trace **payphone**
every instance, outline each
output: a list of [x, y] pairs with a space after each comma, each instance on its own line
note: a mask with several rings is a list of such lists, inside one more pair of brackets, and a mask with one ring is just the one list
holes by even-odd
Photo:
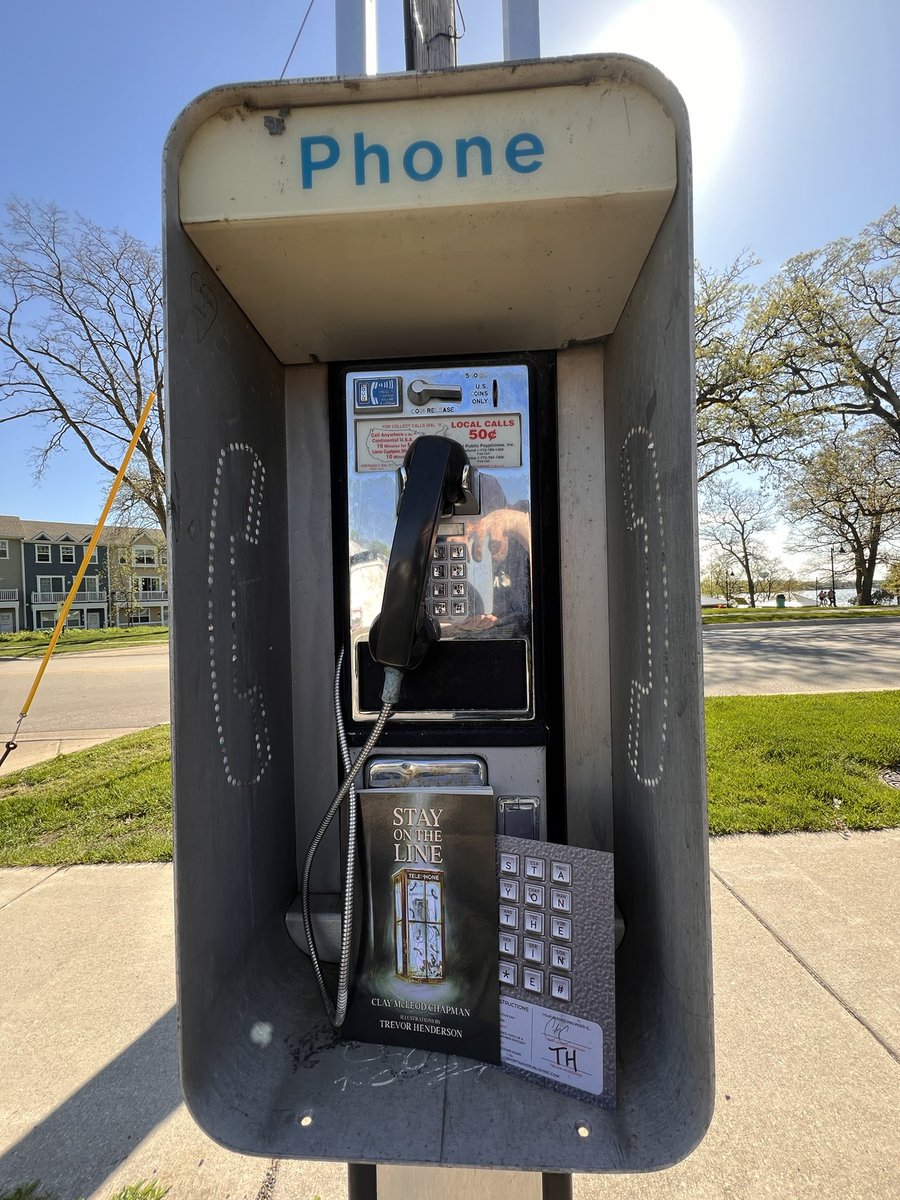
[[[684, 103], [655, 69], [625, 56], [592, 56], [430, 74], [234, 85], [202, 95], [176, 122], [166, 150], [167, 483], [170, 502], [172, 717], [180, 1045], [183, 1087], [190, 1109], [212, 1137], [242, 1152], [291, 1157], [553, 1171], [650, 1171], [679, 1160], [702, 1138], [711, 1116], [713, 1083], [708, 875], [694, 471], [689, 140]], [[499, 994], [551, 1009], [567, 1000], [611, 1011], [615, 978], [615, 1061], [603, 1062], [616, 1102], [606, 1107], [596, 1091], [565, 1092], [459, 1054], [341, 1039], [328, 1022], [311, 962], [298, 948], [307, 847], [357, 761], [363, 810], [392, 793], [401, 812], [430, 790], [488, 796], [498, 851], [490, 886], [508, 883], [506, 926], [497, 907], [490, 967]], [[441, 943], [462, 929], [446, 888], [409, 857], [398, 865], [395, 947], [402, 986], [441, 987]], [[339, 910], [355, 898], [334, 821], [307, 875], [311, 921], [332, 964], [340, 959]], [[615, 855], [617, 898], [628, 927], [618, 950], [596, 933], [613, 908], [610, 876], [578, 892], [577, 852]], [[587, 973], [609, 994], [581, 994], [578, 972], [598, 946], [604, 959]], [[404, 676], [381, 727], [385, 665]], [[519, 967], [515, 988], [499, 972]]]
[[[472, 776], [495, 787], [500, 809], [499, 831], [534, 837], [548, 836], [546, 789], [548, 755], [553, 759], [551, 709], [559, 707], [558, 573], [556, 480], [552, 452], [555, 425], [553, 357], [532, 355], [527, 358], [355, 366], [335, 373], [343, 422], [335, 442], [344, 449], [335, 474], [335, 512], [347, 522], [335, 535], [345, 545], [340, 570], [339, 629], [349, 665], [346, 694], [349, 736], [356, 743], [379, 709], [385, 647], [373, 644], [372, 627], [386, 599], [391, 610], [402, 597], [435, 632], [430, 650], [404, 677], [401, 695], [381, 744], [419, 758], [437, 753], [436, 772], [448, 753], [476, 756], [484, 766]], [[424, 532], [407, 502], [406, 485], [412, 471], [434, 472], [426, 461], [404, 463], [411, 448], [424, 436], [460, 448], [460, 493]], [[404, 547], [396, 545], [392, 579], [387, 573], [396, 528], [398, 538], [421, 542], [424, 556], [414, 568]], [[564, 830], [558, 813], [548, 830], [561, 841]], [[414, 527], [406, 531], [397, 521], [400, 508]], [[419, 783], [428, 776], [427, 762], [414, 771]]]

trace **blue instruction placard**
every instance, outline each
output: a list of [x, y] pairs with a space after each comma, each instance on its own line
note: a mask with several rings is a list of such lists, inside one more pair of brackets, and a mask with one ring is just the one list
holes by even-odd
[[401, 379], [396, 376], [379, 376], [375, 377], [358, 378], [354, 380], [354, 407], [355, 411], [382, 410], [399, 410], [401, 406]]

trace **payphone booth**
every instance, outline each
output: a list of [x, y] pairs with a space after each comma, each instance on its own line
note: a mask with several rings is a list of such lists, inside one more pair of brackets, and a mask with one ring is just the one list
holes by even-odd
[[[690, 167], [685, 109], [673, 87], [649, 65], [623, 57], [594, 56], [413, 75], [236, 85], [202, 95], [177, 120], [166, 150], [167, 434], [171, 519], [173, 730], [179, 1000], [183, 1088], [192, 1113], [209, 1135], [237, 1151], [270, 1156], [564, 1172], [662, 1169], [689, 1153], [706, 1131], [713, 1104], [710, 935], [695, 504]], [[364, 1041], [331, 1028], [317, 978], [347, 951], [351, 993], [360, 961], [341, 941], [341, 912], [358, 912], [357, 941], [373, 936], [375, 902], [348, 866], [346, 820], [319, 827], [353, 762], [364, 821], [388, 795], [398, 845], [381, 893], [396, 995]], [[469, 1011], [451, 989], [454, 945], [478, 946], [479, 904], [490, 914], [490, 947], [475, 963], [504, 1007], [504, 1055], [489, 1065], [450, 1043], [445, 1053], [409, 1040]], [[491, 839], [466, 855], [467, 887], [443, 869], [456, 845], [446, 825], [449, 811], [469, 839], [479, 822]], [[527, 1060], [538, 1015], [564, 1075]], [[577, 1052], [594, 1064], [577, 1088], [564, 1073]]]

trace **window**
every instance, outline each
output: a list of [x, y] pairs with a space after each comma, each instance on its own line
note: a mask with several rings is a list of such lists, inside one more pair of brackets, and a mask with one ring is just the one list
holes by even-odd
[[9, 553], [8, 540], [4, 539], [0, 539], [0, 559], [9, 559]]
[[67, 617], [66, 626], [70, 628], [82, 628], [82, 614], [80, 609], [72, 609]]
[[39, 602], [54, 602], [65, 598], [66, 593], [62, 576], [39, 576], [37, 578], [37, 589], [39, 596]]
[[138, 578], [138, 591], [143, 594], [148, 593], [158, 593], [162, 591], [160, 580], [159, 576], [151, 576], [143, 575]]
[[86, 575], [76, 593], [76, 600], [82, 603], [85, 598], [90, 599], [98, 599], [100, 592], [100, 580], [98, 575]]
[[37, 613], [38, 629], [54, 629], [56, 622], [56, 612], [48, 610], [43, 610]]
[[133, 548], [133, 562], [135, 566], [146, 565], [156, 565], [156, 550], [154, 546], [150, 545], [138, 545]]
[[66, 544], [60, 546], [60, 562], [74, 564], [75, 560], [75, 547], [72, 545], [64, 545]]
[[37, 543], [35, 549], [35, 558], [37, 562], [49, 563], [51, 560], [51, 548], [49, 544], [41, 543]]
[[95, 548], [90, 557], [90, 564], [98, 564], [98, 549]]

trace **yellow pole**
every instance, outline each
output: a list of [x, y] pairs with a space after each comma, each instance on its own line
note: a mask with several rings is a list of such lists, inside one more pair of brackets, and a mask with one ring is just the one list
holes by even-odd
[[105, 505], [84, 556], [59, 615], [57, 622], [33, 684], [19, 715], [19, 725], [26, 716], [37, 690], [66, 620], [77, 590], [82, 582], [91, 558], [96, 548], [107, 517], [151, 408], [156, 398], [156, 393], [151, 391], [138, 421], [121, 465], [113, 483]]

